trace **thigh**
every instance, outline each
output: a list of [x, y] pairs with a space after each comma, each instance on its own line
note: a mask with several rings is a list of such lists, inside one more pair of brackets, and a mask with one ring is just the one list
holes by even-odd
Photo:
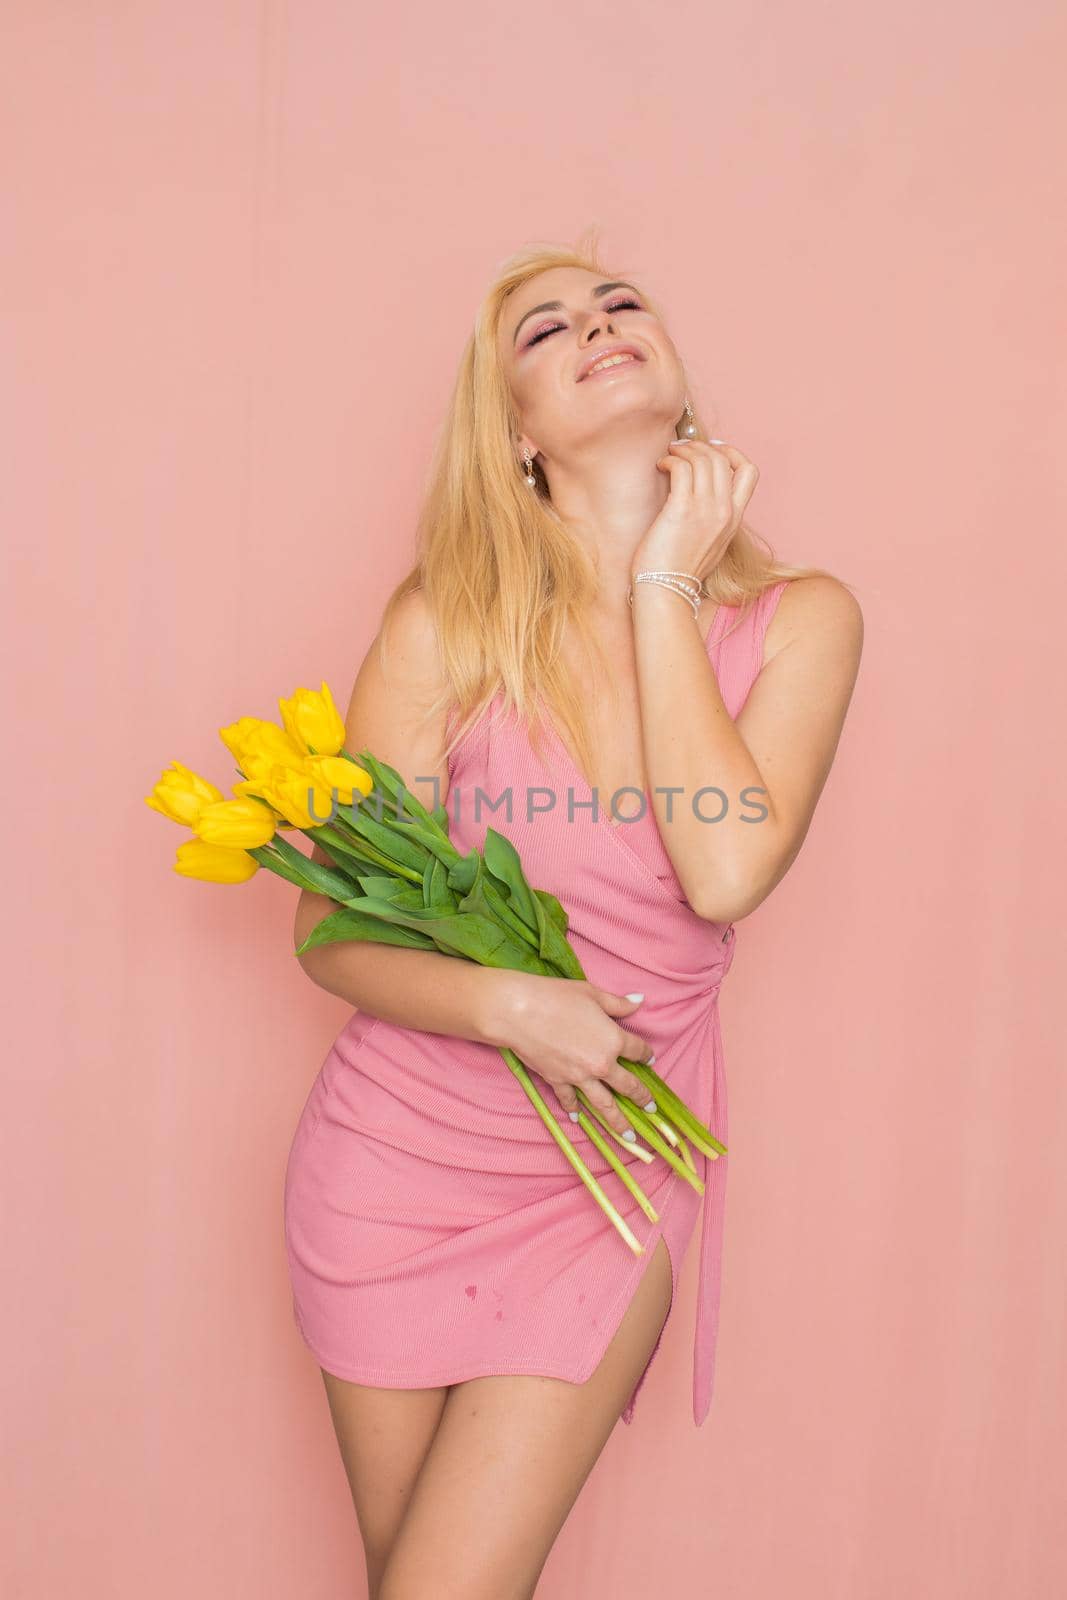
[[494, 1376], [453, 1385], [385, 1572], [380, 1600], [419, 1600], [429, 1593], [441, 1600], [529, 1600], [556, 1537], [647, 1362], [668, 1314], [671, 1291], [670, 1261], [663, 1241], [659, 1239], [624, 1317], [595, 1372], [584, 1384], [534, 1376]]
[[448, 1390], [444, 1387], [404, 1390], [369, 1387], [341, 1379], [321, 1369], [336, 1434], [364, 1546], [371, 1596], [375, 1593], [411, 1496], [413, 1487], [438, 1427]]

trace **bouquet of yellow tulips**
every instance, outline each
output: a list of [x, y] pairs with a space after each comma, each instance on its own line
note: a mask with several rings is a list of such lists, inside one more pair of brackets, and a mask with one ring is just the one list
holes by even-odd
[[[263, 865], [292, 883], [334, 899], [339, 907], [319, 922], [295, 953], [338, 940], [363, 940], [430, 950], [500, 968], [582, 979], [586, 976], [567, 938], [568, 916], [556, 896], [529, 886], [513, 843], [489, 826], [483, 848], [462, 856], [450, 841], [445, 806], [429, 811], [407, 790], [400, 774], [365, 750], [354, 756], [344, 749], [345, 726], [325, 681], [320, 692], [302, 688], [280, 703], [282, 725], [247, 716], [219, 731], [241, 774], [229, 800], [209, 781], [175, 760], [145, 798], [150, 808], [191, 829], [194, 836], [178, 847], [175, 870], [184, 876], [220, 883], [247, 882]], [[614, 1098], [639, 1138], [624, 1142], [580, 1089], [579, 1124], [651, 1221], [659, 1215], [604, 1135], [646, 1164], [662, 1156], [687, 1183], [704, 1193], [688, 1143], [713, 1159], [727, 1150], [648, 1064], [618, 1057], [654, 1097], [652, 1113], [613, 1089]], [[573, 1168], [629, 1246], [638, 1255], [644, 1248], [582, 1159], [514, 1052], [502, 1046], [500, 1052]], [[319, 844], [334, 866], [315, 862], [282, 836], [285, 829], [299, 829]]]

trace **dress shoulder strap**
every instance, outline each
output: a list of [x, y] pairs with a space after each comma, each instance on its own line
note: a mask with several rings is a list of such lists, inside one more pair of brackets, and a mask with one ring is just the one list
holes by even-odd
[[781, 580], [765, 589], [748, 608], [720, 606], [709, 637], [709, 650], [726, 708], [733, 720], [738, 716], [763, 665], [763, 651], [766, 632], [781, 597], [790, 580]]

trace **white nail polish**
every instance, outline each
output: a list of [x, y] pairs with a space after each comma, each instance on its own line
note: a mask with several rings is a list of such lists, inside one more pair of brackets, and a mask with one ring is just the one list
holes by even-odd
[[653, 1053], [647, 1058], [646, 1065], [651, 1065], [655, 1062], [656, 1058], [655, 1053]]
[[644, 1110], [649, 1111], [655, 1111], [657, 1108], [655, 1100], [651, 1100], [644, 1106]]
[[626, 995], [625, 999], [631, 1002], [638, 1003], [644, 1000], [644, 993], [632, 993]]
[[578, 1123], [580, 1113], [575, 1111], [570, 1111], [568, 1114], [571, 1120]]
[[625, 1130], [623, 1134], [623, 1138], [630, 1141], [636, 1141], [636, 1132], [632, 1127]]

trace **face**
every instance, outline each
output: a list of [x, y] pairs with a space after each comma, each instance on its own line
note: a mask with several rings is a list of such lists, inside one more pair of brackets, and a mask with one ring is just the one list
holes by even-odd
[[[579, 268], [555, 268], [530, 279], [508, 297], [501, 320], [497, 343], [521, 426], [519, 444], [551, 461], [571, 461], [590, 445], [611, 435], [631, 439], [645, 432], [659, 441], [683, 414], [686, 382], [679, 356], [660, 319], [648, 308], [639, 289]], [[601, 367], [594, 364], [615, 351], [626, 358]]]

